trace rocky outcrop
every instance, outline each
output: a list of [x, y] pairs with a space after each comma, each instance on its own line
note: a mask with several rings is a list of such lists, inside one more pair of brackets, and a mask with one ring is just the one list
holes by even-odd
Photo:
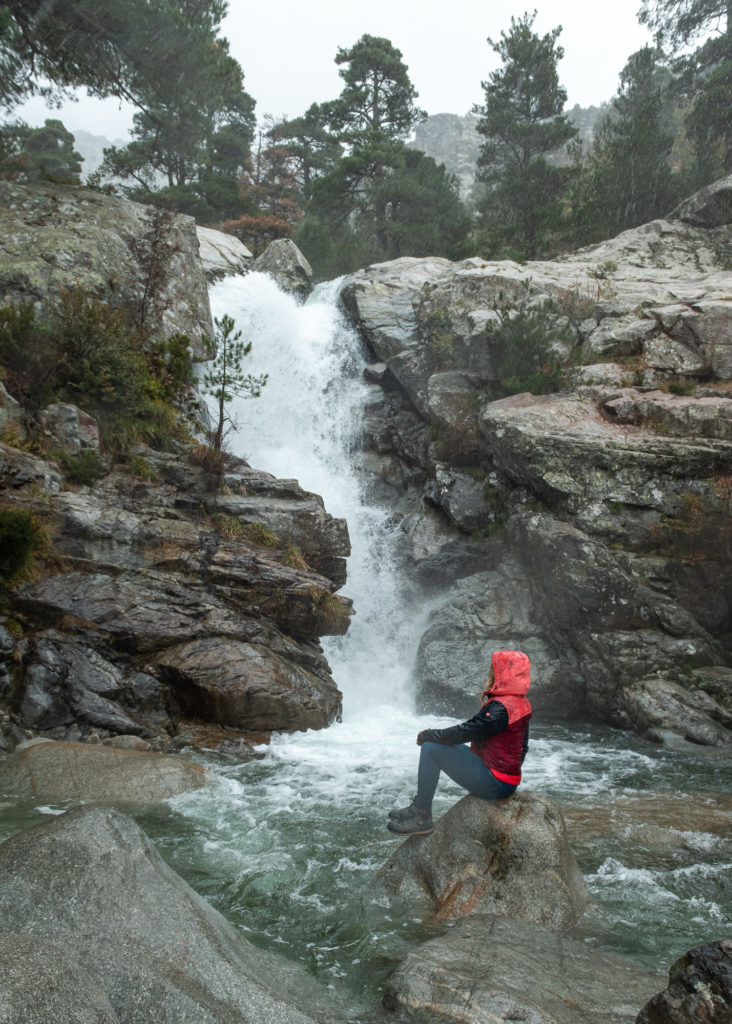
[[[195, 1024], [229, 1024], [234, 1020], [249, 1024], [307, 1024], [328, 1002], [304, 969], [255, 948], [166, 865], [140, 828], [122, 813], [102, 808], [81, 808], [16, 835], [0, 845], [0, 961], [10, 962], [16, 985], [4, 988], [0, 1000], [16, 998], [18, 950], [37, 960], [53, 944], [57, 951], [46, 967], [50, 973], [64, 963], [82, 962], [84, 968], [72, 1014], [51, 1018], [142, 1024], [151, 1020]], [[30, 1005], [37, 1008], [48, 995], [25, 992]], [[59, 992], [59, 1005], [73, 1001], [66, 985]]]
[[20, 799], [57, 804], [67, 801], [90, 803], [133, 804], [141, 805], [159, 803], [181, 793], [201, 788], [209, 782], [207, 771], [192, 762], [146, 750], [122, 749], [90, 743], [75, 743], [34, 740], [19, 746], [0, 766], [0, 791]]
[[[732, 488], [732, 278], [729, 265], [731, 177], [686, 202], [670, 216], [556, 261], [526, 263], [405, 258], [371, 267], [346, 279], [341, 300], [378, 361], [366, 376], [383, 398], [370, 403], [367, 428], [374, 493], [391, 493], [402, 518], [416, 576], [434, 590], [435, 608], [420, 647], [418, 670], [420, 694], [426, 707], [462, 713], [482, 683], [491, 650], [504, 646], [526, 649], [534, 666], [533, 700], [546, 714], [587, 715], [660, 738], [671, 726], [694, 742], [725, 744], [731, 742], [729, 685], [708, 686], [706, 681], [732, 663]], [[568, 366], [553, 394], [503, 393], [507, 343], [516, 347], [528, 333]], [[661, 710], [672, 694], [674, 707], [693, 707], [682, 722]]]
[[275, 280], [281, 290], [291, 293], [301, 299], [305, 299], [312, 289], [313, 272], [306, 258], [291, 239], [276, 239], [268, 245], [265, 251], [253, 262], [252, 269], [256, 272], [267, 274]]
[[[177, 333], [188, 335], [196, 355], [205, 356], [200, 340], [202, 335], [211, 336], [212, 329], [206, 281], [200, 259], [195, 224], [191, 217], [166, 213], [88, 189], [51, 184], [41, 188], [0, 181], [0, 217], [3, 227], [0, 243], [0, 297], [21, 300], [58, 300], [60, 289], [79, 288], [106, 301], [122, 299], [135, 308], [144, 306], [148, 332], [164, 338]], [[155, 302], [149, 303], [150, 281], [155, 278]]]
[[730, 1024], [732, 1020], [732, 940], [727, 939], [717, 942], [711, 942], [690, 951], [675, 962], [670, 969], [668, 987], [648, 1001], [637, 1018], [636, 1024], [724, 1024]]
[[332, 593], [345, 579], [345, 560], [349, 547], [346, 523], [328, 516], [319, 497], [303, 491], [295, 481], [281, 481], [227, 456], [221, 477], [189, 462], [197, 450], [180, 448], [176, 455], [142, 448], [92, 486], [67, 490], [63, 471], [41, 459], [1, 444], [0, 485], [6, 505], [31, 509], [40, 484], [46, 494], [44, 510], [52, 545], [33, 579], [18, 584], [12, 594], [13, 612], [3, 646], [0, 700], [12, 714], [15, 728], [54, 739], [76, 741], [91, 736], [138, 735], [162, 750], [190, 742], [192, 719], [219, 728], [219, 740], [207, 733], [206, 745], [229, 744], [244, 734], [323, 727], [340, 714], [340, 696], [318, 642], [320, 636], [345, 632], [349, 624], [350, 600]]
[[559, 808], [549, 799], [524, 791], [504, 801], [486, 801], [472, 796], [464, 797], [436, 822], [434, 832], [426, 837], [410, 837], [389, 859], [374, 879], [374, 890], [387, 894], [389, 899], [408, 904], [412, 912], [420, 911], [431, 921], [449, 921], [477, 913], [511, 917], [534, 922], [556, 932], [575, 925], [588, 901], [587, 889], [567, 839], [566, 827]]
[[254, 257], [248, 248], [235, 236], [210, 228], [203, 227], [199, 225], [196, 229], [199, 245], [200, 257], [208, 283], [212, 283], [226, 276], [247, 273], [251, 268]]
[[522, 1021], [526, 1024], [634, 1024], [638, 1007], [658, 983], [657, 976], [638, 968], [631, 960], [601, 952], [581, 940], [554, 933], [524, 921], [479, 915], [458, 922], [444, 934], [432, 939], [412, 951], [388, 982], [384, 998], [386, 1007], [400, 1012], [401, 1019], [445, 1023]]

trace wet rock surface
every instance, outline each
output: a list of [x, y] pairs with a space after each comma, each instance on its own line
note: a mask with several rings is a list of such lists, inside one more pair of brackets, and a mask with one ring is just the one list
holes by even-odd
[[711, 942], [690, 951], [676, 961], [670, 969], [668, 987], [649, 1000], [637, 1018], [635, 1024], [729, 1024], [732, 1020], [732, 940], [726, 939], [716, 942]]
[[[0, 933], [6, 936], [5, 952], [22, 949], [38, 959], [51, 943], [59, 949], [54, 962], [80, 962], [84, 965], [74, 1009], [88, 1017], [69, 1016], [64, 1019], [147, 1024], [150, 1020], [186, 1024], [230, 1024], [235, 1020], [251, 1024], [307, 1024], [311, 1019], [307, 1006], [322, 1020], [329, 1000], [302, 968], [255, 948], [164, 863], [136, 822], [117, 811], [101, 808], [78, 808], [50, 822], [24, 831], [0, 844]], [[58, 995], [68, 1007], [73, 1000], [67, 986]], [[90, 990], [94, 997], [85, 1011], [85, 994]], [[44, 996], [37, 996], [31, 1006], [42, 1004]], [[335, 1008], [329, 1007], [330, 1016], [339, 1019]], [[17, 947], [13, 947], [13, 935], [21, 937]]]
[[90, 743], [76, 743], [36, 740], [19, 746], [0, 766], [0, 791], [21, 799], [57, 804], [67, 801], [80, 801], [86, 803], [134, 804], [141, 805], [159, 803], [181, 793], [201, 788], [210, 781], [207, 771], [189, 761], [146, 750], [122, 749]]
[[[46, 499], [53, 557], [33, 579], [15, 586], [11, 634], [2, 656], [5, 672], [0, 684], [0, 699], [12, 714], [16, 728], [58, 740], [82, 740], [94, 732], [100, 736], [137, 735], [162, 750], [181, 745], [190, 734], [181, 724], [192, 719], [230, 731], [229, 741], [250, 733], [323, 727], [340, 714], [340, 696], [318, 642], [320, 636], [346, 631], [351, 613], [350, 600], [332, 593], [345, 576], [345, 557], [350, 547], [345, 523], [328, 516], [319, 497], [304, 492], [295, 481], [280, 481], [229, 457], [224, 478], [216, 479], [189, 462], [184, 448], [176, 455], [139, 448], [137, 455], [150, 469], [145, 482], [118, 466], [94, 486], [65, 491], [63, 475], [52, 465], [5, 445], [5, 498], [18, 508], [27, 507], [39, 479], [58, 482]], [[314, 569], [314, 563], [332, 573], [336, 580]]]
[[106, 301], [116, 296], [134, 304], [141, 301], [148, 271], [146, 260], [156, 237], [164, 240], [169, 256], [166, 265], [165, 281], [154, 310], [150, 309], [150, 329], [164, 337], [179, 332], [189, 336], [197, 354], [204, 355], [199, 340], [202, 334], [211, 337], [212, 329], [207, 289], [193, 217], [155, 213], [153, 208], [79, 187], [50, 184], [40, 188], [3, 180], [0, 184], [3, 230], [0, 246], [0, 295], [23, 300], [58, 299], [59, 289], [77, 287]]
[[312, 288], [312, 268], [303, 254], [291, 239], [276, 239], [268, 245], [264, 252], [253, 261], [252, 270], [271, 276], [282, 290], [303, 299], [307, 297]]
[[62, 946], [36, 937], [14, 934], [0, 934], [0, 975], [2, 979], [0, 990], [0, 1020], [7, 1022], [23, 1021], [27, 1024], [47, 1024], [51, 1021], [72, 1021], [76, 1024], [120, 1024], [120, 1020], [113, 1008], [100, 982], [90, 974], [82, 964]]
[[421, 911], [431, 921], [451, 921], [473, 914], [506, 916], [534, 922], [554, 931], [565, 930], [576, 923], [589, 900], [586, 885], [569, 845], [562, 813], [550, 799], [526, 791], [501, 801], [488, 801], [470, 796], [463, 798], [436, 822], [433, 834], [408, 838], [394, 853], [376, 875], [373, 888], [399, 903], [407, 903], [413, 912]]
[[396, 1012], [397, 1019], [434, 1022], [497, 1021], [520, 1021], [531, 1024], [634, 1024], [638, 1007], [658, 982], [658, 976], [642, 970], [625, 958], [599, 953], [578, 939], [557, 934], [525, 921], [480, 915], [460, 921], [443, 935], [429, 941], [410, 954], [390, 980], [385, 993], [385, 1005]]
[[[536, 707], [557, 716], [586, 715], [660, 739], [671, 729], [695, 744], [727, 745], [730, 741], [730, 691], [710, 681], [732, 664], [732, 434], [732, 276], [724, 255], [730, 239], [730, 177], [683, 203], [672, 215], [557, 260], [529, 263], [403, 259], [370, 267], [346, 279], [341, 300], [381, 367], [366, 377], [384, 399], [371, 402], [367, 434], [374, 494], [390, 493], [410, 543], [411, 572], [431, 587], [436, 604], [420, 646], [417, 681], [424, 708], [462, 714], [484, 680], [492, 649], [516, 646], [528, 652], [534, 666], [532, 696]], [[557, 393], [500, 396], [498, 337], [508, 308], [513, 316], [540, 311], [571, 366]], [[680, 717], [663, 711], [667, 701], [688, 712]], [[457, 552], [471, 548], [475, 568]]]

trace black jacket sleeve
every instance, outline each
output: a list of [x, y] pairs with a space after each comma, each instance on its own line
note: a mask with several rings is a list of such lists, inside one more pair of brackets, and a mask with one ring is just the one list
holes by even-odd
[[503, 732], [508, 728], [509, 722], [508, 713], [504, 705], [497, 700], [493, 700], [482, 706], [479, 712], [470, 719], [462, 723], [442, 729], [427, 729], [420, 732], [418, 742], [420, 746], [425, 742], [432, 742], [444, 745], [455, 745], [482, 739]]

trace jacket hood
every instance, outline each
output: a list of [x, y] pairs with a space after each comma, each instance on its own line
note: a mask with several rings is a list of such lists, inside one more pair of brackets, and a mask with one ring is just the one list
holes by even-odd
[[497, 698], [503, 695], [509, 695], [525, 696], [530, 686], [530, 661], [525, 653], [518, 651], [507, 650], [494, 652], [492, 658], [495, 680], [495, 684], [489, 692], [490, 698]]

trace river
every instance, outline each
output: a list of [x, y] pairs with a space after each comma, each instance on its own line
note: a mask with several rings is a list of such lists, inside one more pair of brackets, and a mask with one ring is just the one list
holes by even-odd
[[[217, 755], [198, 756], [216, 775], [215, 787], [173, 798], [164, 811], [139, 818], [168, 862], [257, 944], [307, 964], [354, 1014], [377, 1001], [386, 978], [409, 945], [430, 933], [417, 917], [397, 917], [371, 893], [368, 882], [400, 841], [386, 830], [387, 810], [408, 801], [414, 791], [418, 728], [445, 723], [437, 716], [415, 712], [412, 673], [418, 641], [431, 608], [421, 595], [405, 586], [401, 563], [402, 536], [394, 515], [364, 501], [360, 435], [363, 406], [371, 392], [363, 377], [364, 354], [358, 339], [341, 320], [336, 306], [337, 284], [322, 287], [304, 307], [280, 291], [269, 278], [255, 274], [218, 283], [211, 295], [215, 315], [230, 314], [253, 347], [245, 370], [270, 375], [261, 397], [236, 405], [237, 432], [229, 436], [229, 447], [258, 467], [322, 495], [329, 513], [347, 518], [353, 548], [344, 592], [354, 600], [356, 614], [345, 638], [324, 638], [323, 645], [343, 696], [343, 720], [326, 730], [275, 736], [248, 764]], [[556, 799], [565, 813], [573, 846], [593, 898], [575, 934], [598, 949], [626, 953], [645, 967], [665, 969], [689, 947], [732, 934], [732, 767], [727, 753], [684, 745], [678, 750], [654, 745], [632, 734], [584, 723], [556, 725], [535, 719], [523, 786]], [[433, 809], [438, 817], [463, 793], [443, 777]], [[36, 809], [22, 823], [38, 820]]]

